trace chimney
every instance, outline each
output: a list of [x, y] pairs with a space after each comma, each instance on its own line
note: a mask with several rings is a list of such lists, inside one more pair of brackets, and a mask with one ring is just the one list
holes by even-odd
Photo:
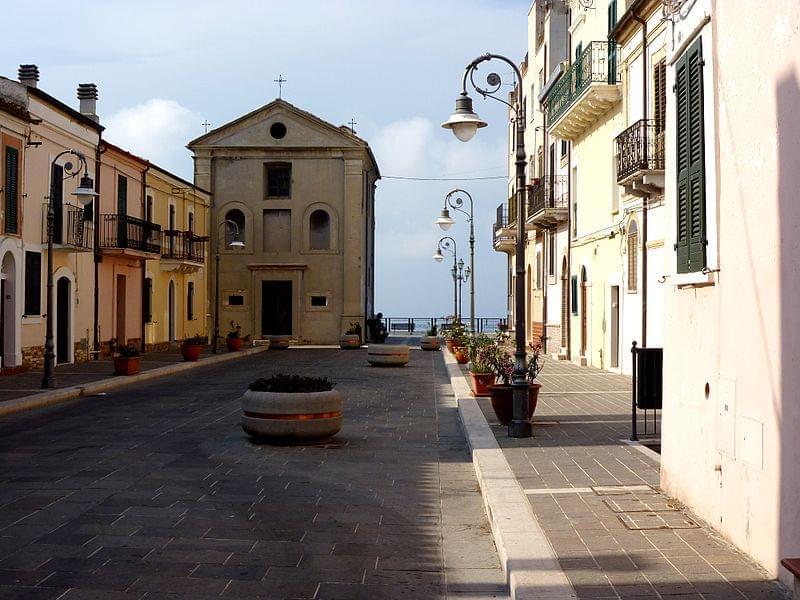
[[80, 102], [79, 109], [80, 113], [92, 119], [97, 122], [99, 122], [99, 118], [96, 112], [96, 107], [98, 95], [96, 83], [86, 83], [84, 84], [79, 84], [77, 91], [77, 96]]
[[34, 64], [24, 64], [19, 66], [18, 75], [19, 82], [29, 87], [36, 88], [39, 77], [39, 72], [38, 67]]

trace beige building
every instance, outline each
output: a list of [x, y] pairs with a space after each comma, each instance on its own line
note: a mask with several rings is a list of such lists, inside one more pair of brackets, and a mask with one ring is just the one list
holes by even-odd
[[[368, 144], [345, 127], [336, 127], [282, 100], [278, 99], [193, 141], [188, 146], [195, 156], [195, 184], [212, 193], [211, 252], [220, 251], [220, 335], [225, 336], [232, 321], [241, 325], [242, 333], [258, 337], [287, 334], [302, 343], [334, 343], [353, 321], [361, 323], [372, 314], [374, 303], [374, 191], [380, 173]], [[222, 222], [236, 223], [245, 248], [229, 248], [233, 229]], [[209, 329], [213, 332], [213, 307]]]

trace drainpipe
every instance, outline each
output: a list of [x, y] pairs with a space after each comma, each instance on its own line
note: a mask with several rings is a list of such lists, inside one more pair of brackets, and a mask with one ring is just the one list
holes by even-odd
[[[145, 167], [142, 173], [141, 190], [142, 215], [146, 218], [146, 191], [147, 185], [146, 181], [147, 177], [147, 173], [151, 167], [149, 162]], [[146, 348], [146, 329], [145, 316], [142, 309], [141, 312], [141, 345], [140, 353], [144, 355]], [[140, 297], [140, 306], [143, 310], [144, 304], [144, 298], [146, 278], [146, 259], [143, 259], [142, 263], [141, 286], [142, 293]]]
[[101, 176], [101, 156], [105, 149], [102, 145], [102, 132], [100, 132], [96, 149], [95, 164], [95, 192], [99, 194], [95, 198], [93, 219], [94, 217], [94, 286], [93, 309], [94, 316], [93, 331], [93, 347], [95, 360], [101, 360], [101, 355], [99, 332], [99, 264], [102, 260], [100, 245], [100, 233], [101, 221], [100, 217], [101, 207], [100, 184]]
[[[542, 317], [543, 321], [542, 330], [542, 351], [546, 353], [548, 350], [547, 334], [548, 326], [548, 286], [549, 288], [548, 260], [549, 236], [553, 233], [551, 229], [546, 229], [548, 241], [543, 241], [542, 264], [543, 294], [543, 306]], [[549, 138], [546, 127], [547, 123], [546, 112], [543, 116], [543, 133], [544, 171], [545, 183], [549, 165], [547, 164], [548, 156]], [[554, 165], [552, 165], [553, 173], [550, 183], [551, 198], [555, 198], [553, 191], [555, 172]], [[534, 152], [536, 152], [535, 143], [534, 144]]]
[[[645, 195], [642, 199], [642, 225], [641, 229], [642, 251], [642, 286], [641, 309], [641, 348], [647, 348], [647, 312], [648, 278], [648, 255], [647, 250], [648, 230], [648, 202], [649, 196]], [[642, 29], [642, 88], [644, 127], [643, 138], [646, 164], [649, 157], [647, 120], [648, 106], [648, 100], [647, 37], [648, 32], [647, 21], [637, 15], [633, 15], [634, 20], [640, 24]]]

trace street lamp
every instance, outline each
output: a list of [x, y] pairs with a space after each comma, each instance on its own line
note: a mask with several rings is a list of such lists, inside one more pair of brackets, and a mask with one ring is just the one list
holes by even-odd
[[88, 204], [99, 194], [95, 193], [93, 180], [88, 174], [88, 164], [84, 155], [78, 151], [70, 149], [57, 154], [51, 162], [50, 168], [51, 180], [48, 200], [47, 221], [47, 267], [46, 328], [43, 376], [41, 384], [42, 388], [55, 388], [55, 357], [53, 335], [53, 245], [55, 214], [55, 208], [53, 204], [56, 187], [56, 182], [54, 176], [54, 167], [59, 158], [65, 155], [73, 155], [77, 160], [77, 166], [70, 162], [64, 163], [63, 168], [64, 178], [57, 183], [63, 186], [63, 181], [78, 176], [83, 169], [78, 187], [72, 193], [84, 207]]
[[228, 220], [223, 220], [218, 226], [216, 246], [215, 249], [215, 300], [214, 323], [214, 330], [212, 346], [212, 353], [216, 354], [218, 350], [219, 328], [219, 284], [220, 262], [220, 240], [219, 229], [225, 228], [226, 233], [229, 226], [233, 234], [233, 240], [227, 245], [231, 248], [244, 248], [245, 244], [239, 240], [240, 231], [238, 226], [234, 221]]
[[[442, 126], [453, 131], [454, 135], [461, 141], [468, 141], [474, 136], [478, 129], [487, 126], [472, 109], [472, 101], [467, 92], [467, 79], [478, 94], [501, 102], [513, 110], [516, 127], [515, 175], [516, 179], [517, 229], [515, 256], [516, 265], [515, 298], [515, 364], [512, 381], [513, 395], [513, 416], [508, 428], [509, 437], [531, 437], [532, 429], [528, 414], [528, 384], [526, 374], [525, 321], [525, 292], [526, 286], [523, 230], [525, 219], [525, 207], [524, 198], [526, 155], [524, 145], [525, 122], [523, 108], [520, 104], [522, 79], [521, 73], [515, 62], [501, 55], [488, 53], [474, 59], [465, 69], [462, 79], [461, 92], [456, 101], [456, 110]], [[511, 67], [516, 78], [516, 92], [514, 106], [496, 95], [502, 87], [502, 78], [495, 72], [489, 73], [486, 79], [487, 87], [483, 88], [475, 82], [474, 77], [480, 64], [494, 59], [504, 62]]]
[[444, 236], [438, 240], [436, 253], [432, 257], [437, 263], [441, 263], [444, 259], [443, 250], [453, 255], [453, 265], [451, 269], [451, 274], [453, 279], [454, 307], [453, 314], [455, 320], [460, 321], [458, 285], [458, 276], [457, 263], [458, 259], [457, 252], [457, 246], [455, 241], [452, 237]]
[[[443, 231], [447, 231], [452, 225], [455, 222], [450, 215], [450, 209], [460, 212], [466, 215], [470, 228], [469, 240], [470, 248], [470, 265], [468, 269], [467, 279], [471, 271], [472, 277], [470, 284], [470, 332], [475, 334], [475, 306], [474, 249], [475, 245], [474, 222], [474, 204], [471, 195], [463, 189], [457, 188], [448, 193], [445, 197], [444, 202], [444, 206], [439, 217], [435, 223], [439, 225]], [[463, 208], [464, 202], [462, 195], [468, 199], [469, 203], [469, 209], [468, 211]]]

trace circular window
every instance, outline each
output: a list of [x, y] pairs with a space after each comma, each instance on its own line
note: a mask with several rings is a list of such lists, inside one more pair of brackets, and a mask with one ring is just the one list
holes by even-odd
[[270, 128], [270, 133], [272, 137], [276, 139], [280, 139], [284, 138], [287, 132], [287, 128], [284, 124], [280, 122], [275, 122], [277, 123], [272, 124]]

